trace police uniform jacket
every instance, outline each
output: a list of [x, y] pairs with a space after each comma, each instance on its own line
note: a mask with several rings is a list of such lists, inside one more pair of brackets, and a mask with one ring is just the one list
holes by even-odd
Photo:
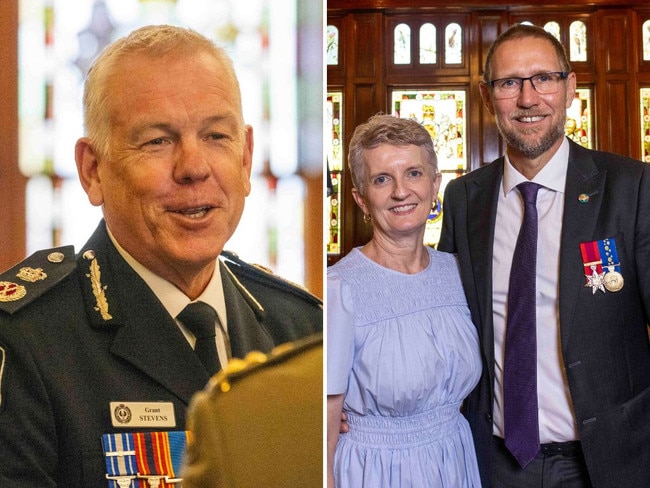
[[[102, 434], [121, 431], [111, 423], [110, 402], [166, 402], [173, 405], [176, 427], [150, 430], [185, 430], [186, 409], [193, 394], [205, 386], [209, 377], [175, 322], [145, 283], [123, 259], [112, 244], [103, 221], [76, 258], [72, 246], [39, 252], [0, 276], [0, 484], [3, 488], [24, 487], [108, 487], [101, 440]], [[322, 331], [322, 305], [320, 300], [303, 290], [241, 261], [231, 254], [224, 254], [220, 262], [233, 357], [243, 357], [250, 350], [270, 351], [274, 346]]]
[[[588, 150], [570, 141], [561, 236], [559, 290], [560, 348], [580, 439], [590, 478], [594, 488], [650, 486], [650, 347], [647, 327], [650, 309], [650, 165], [609, 153]], [[440, 250], [458, 253], [463, 283], [474, 322], [478, 329], [483, 352], [484, 370], [479, 384], [466, 403], [466, 411], [473, 433], [484, 487], [489, 487], [494, 373], [494, 337], [492, 317], [492, 256], [498, 196], [502, 178], [504, 160], [500, 159], [451, 182], [446, 189]], [[588, 285], [579, 244], [614, 238], [625, 285], [618, 291], [601, 291]]]

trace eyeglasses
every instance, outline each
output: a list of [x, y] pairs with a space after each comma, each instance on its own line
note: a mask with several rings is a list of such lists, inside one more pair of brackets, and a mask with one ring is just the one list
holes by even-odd
[[515, 77], [505, 78], [489, 81], [488, 83], [493, 89], [493, 94], [495, 99], [505, 99], [514, 98], [518, 96], [523, 86], [525, 80], [529, 80], [533, 88], [540, 94], [552, 94], [558, 92], [560, 82], [568, 77], [569, 72], [548, 72], [539, 74], [529, 77]]

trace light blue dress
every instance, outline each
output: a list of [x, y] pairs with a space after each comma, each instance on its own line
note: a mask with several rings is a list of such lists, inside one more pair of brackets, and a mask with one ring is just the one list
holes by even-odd
[[430, 249], [430, 265], [420, 273], [409, 275], [384, 268], [368, 258], [357, 248], [328, 269], [327, 320], [327, 394], [345, 393], [344, 410], [348, 415], [349, 432], [340, 435], [336, 450], [334, 470], [337, 488], [450, 488], [481, 487], [474, 445], [468, 423], [459, 410], [462, 402], [479, 380], [481, 363], [476, 329], [472, 322], [462, 287], [455, 256]]

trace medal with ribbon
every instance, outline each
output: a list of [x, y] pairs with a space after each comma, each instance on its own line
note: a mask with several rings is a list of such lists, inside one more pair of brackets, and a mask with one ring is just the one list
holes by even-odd
[[616, 244], [614, 238], [609, 238], [601, 240], [581, 243], [580, 246], [586, 280], [585, 287], [591, 287], [594, 295], [598, 289], [604, 293], [607, 291], [616, 292], [622, 289], [624, 282], [623, 276], [621, 275], [620, 264], [617, 252]]
[[170, 432], [148, 432], [103, 434], [103, 442], [109, 488], [170, 488], [183, 481], [179, 476], [189, 433], [185, 431], [174, 431]]

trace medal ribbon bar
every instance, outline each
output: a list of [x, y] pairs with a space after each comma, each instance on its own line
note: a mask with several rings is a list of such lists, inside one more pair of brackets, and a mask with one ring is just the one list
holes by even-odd
[[179, 476], [182, 464], [182, 458], [186, 448], [189, 433], [185, 431], [174, 431], [170, 432], [123, 433], [104, 434], [103, 441], [107, 470], [107, 478], [110, 488], [169, 488], [182, 481]]

